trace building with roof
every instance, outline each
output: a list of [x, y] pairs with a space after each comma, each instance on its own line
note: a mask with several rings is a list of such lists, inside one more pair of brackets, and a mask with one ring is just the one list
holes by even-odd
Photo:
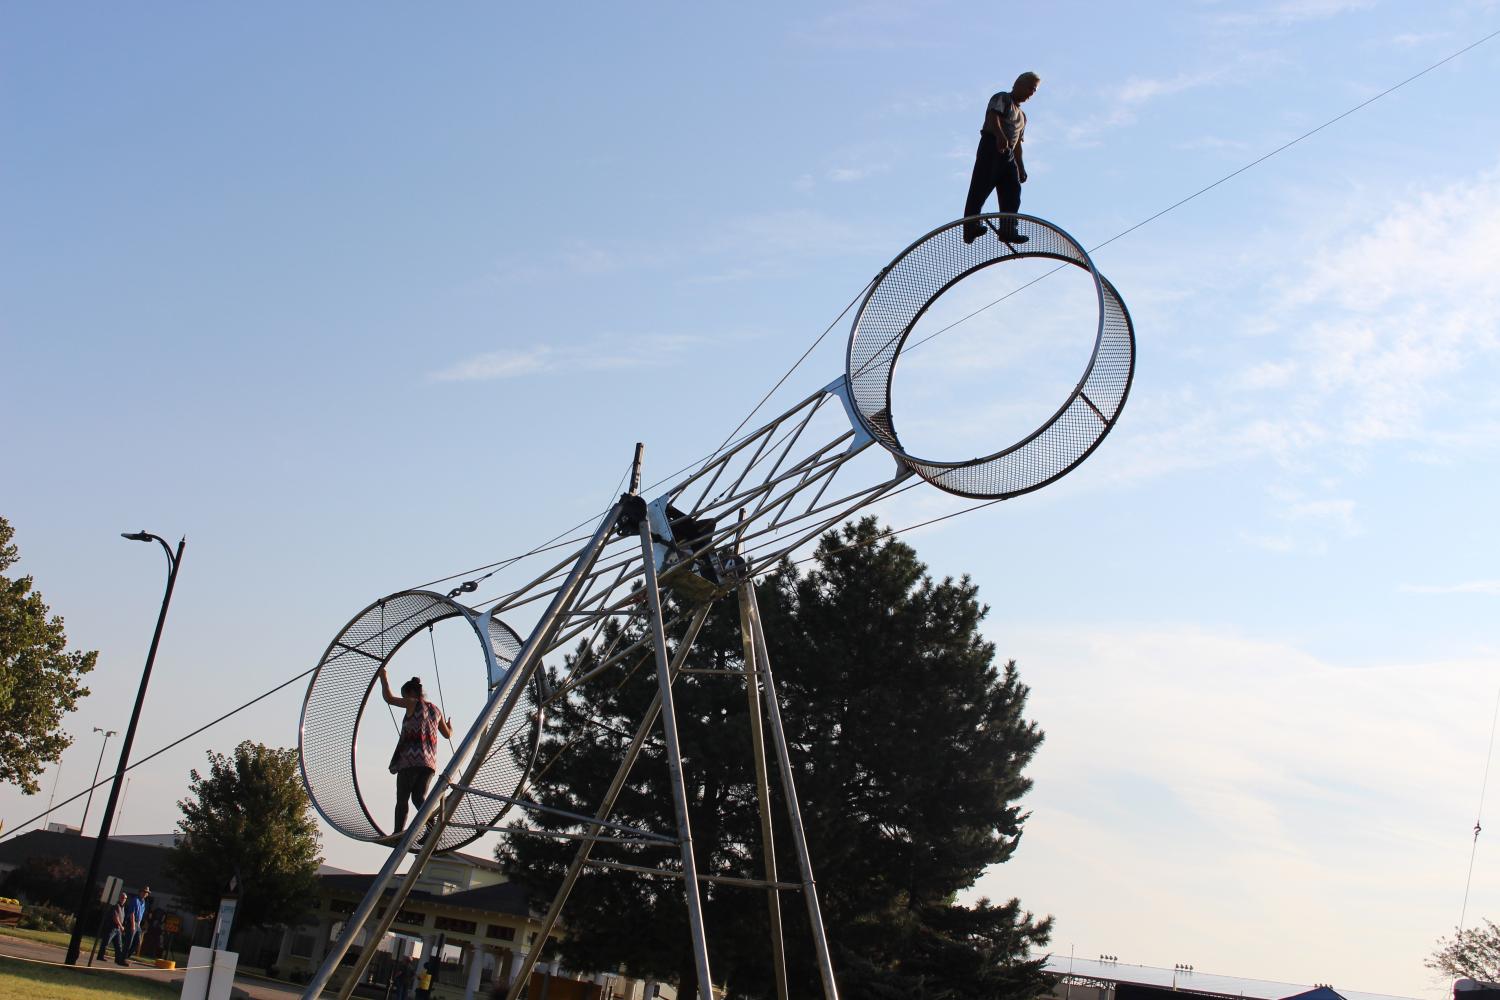
[[[521, 887], [507, 881], [497, 860], [452, 851], [433, 858], [421, 874], [367, 970], [366, 981], [383, 989], [398, 958], [438, 955], [440, 968], [433, 994], [435, 1000], [467, 1000], [489, 996], [497, 984], [509, 983], [535, 941], [541, 925]], [[317, 897], [308, 920], [297, 927], [250, 930], [237, 939], [242, 964], [270, 968], [280, 977], [306, 982], [375, 878], [324, 865], [319, 869]], [[100, 877], [119, 876], [130, 893], [150, 885], [159, 907], [178, 916], [189, 939], [207, 936], [212, 920], [195, 929], [193, 910], [179, 895], [178, 886], [165, 867], [169, 851], [178, 839], [173, 833], [111, 837], [105, 847]], [[652, 985], [612, 973], [572, 973], [550, 962], [539, 964], [533, 978], [536, 992], [545, 984], [549, 1000], [643, 1000]], [[65, 859], [87, 871], [96, 838], [52, 830], [37, 830], [0, 841], [0, 879], [32, 858]], [[347, 967], [368, 943], [367, 929], [345, 960]], [[660, 995], [671, 998], [673, 991], [664, 986]]]
[[[490, 996], [498, 986], [511, 984], [530, 950], [536, 947], [541, 921], [521, 886], [507, 881], [497, 860], [451, 851], [434, 856], [420, 874], [365, 972], [364, 983], [383, 991], [396, 962], [411, 956], [438, 956], [439, 971], [433, 990], [434, 1000], [473, 1000]], [[319, 899], [309, 922], [284, 931], [273, 962], [281, 975], [296, 981], [306, 981], [318, 968], [331, 943], [342, 933], [346, 918], [358, 906], [376, 876], [368, 874], [332, 873], [319, 876]], [[531, 996], [544, 995], [551, 1000], [645, 1000], [654, 985], [613, 973], [563, 971], [556, 962], [543, 962], [534, 970]], [[371, 928], [364, 929], [332, 980], [342, 984], [360, 953], [370, 945]], [[661, 997], [673, 997], [671, 988], [662, 988]]]
[[[186, 929], [192, 925], [192, 910], [178, 894], [177, 884], [167, 873], [165, 865], [170, 845], [142, 841], [138, 839], [111, 837], [106, 843], [101, 861], [100, 878], [120, 877], [126, 892], [135, 893], [149, 886], [158, 906], [181, 915]], [[0, 879], [25, 864], [28, 859], [66, 859], [84, 872], [88, 872], [97, 838], [48, 829], [31, 831], [0, 842]]]
[[1180, 966], [1170, 969], [1124, 963], [1112, 958], [1087, 959], [1053, 955], [1048, 958], [1044, 970], [1058, 979], [1052, 995], [1063, 1000], [1182, 1000], [1183, 994], [1228, 1000], [1355, 1000], [1412, 1000], [1408, 998], [1337, 988], [1325, 984], [1303, 985], [1198, 972], [1190, 966]]

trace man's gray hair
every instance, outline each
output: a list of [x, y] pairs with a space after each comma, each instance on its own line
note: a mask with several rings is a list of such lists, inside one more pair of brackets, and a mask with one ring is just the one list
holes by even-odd
[[1039, 75], [1031, 71], [1027, 71], [1020, 74], [1016, 79], [1012, 89], [1020, 88], [1023, 84], [1028, 83], [1035, 85], [1041, 82]]

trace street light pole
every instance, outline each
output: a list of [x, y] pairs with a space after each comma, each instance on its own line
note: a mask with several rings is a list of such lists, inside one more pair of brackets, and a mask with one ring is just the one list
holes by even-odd
[[179, 540], [175, 553], [165, 540], [158, 536], [143, 531], [135, 533], [121, 533], [124, 538], [140, 541], [157, 541], [167, 555], [169, 569], [165, 592], [131, 717], [124, 738], [120, 756], [79, 903], [74, 919], [72, 933], [65, 960], [68, 965], [76, 965], [80, 954], [84, 920], [101, 866], [103, 853], [120, 795], [122, 779], [129, 762], [129, 757], [163, 629], [185, 545], [185, 537]]
[[104, 729], [96, 726], [92, 731], [104, 734], [104, 738], [94, 774], [93, 781], [89, 790], [84, 814], [79, 827], [79, 834], [83, 834], [87, 826], [87, 820], [91, 805], [93, 792], [98, 784], [98, 775], [107, 746], [108, 739], [117, 734], [117, 731]]
[[59, 757], [57, 768], [54, 773], [54, 779], [51, 793], [49, 796], [49, 804], [47, 812], [44, 815], [42, 829], [44, 830], [48, 828], [50, 820], [50, 816], [55, 800], [55, 796], [60, 777], [61, 767], [62, 761]]

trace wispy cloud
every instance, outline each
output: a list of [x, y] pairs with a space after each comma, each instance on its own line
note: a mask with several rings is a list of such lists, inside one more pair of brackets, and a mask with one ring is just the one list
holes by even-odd
[[507, 255], [495, 261], [491, 271], [492, 280], [502, 284], [530, 284], [539, 280], [561, 277], [591, 277], [640, 270], [659, 270], [669, 267], [680, 259], [680, 251], [656, 245], [602, 239], [594, 242], [574, 241], [564, 242], [547, 250]]
[[1352, 445], [1424, 438], [1431, 413], [1468, 393], [1480, 392], [1477, 402], [1488, 398], [1482, 386], [1468, 382], [1477, 360], [1500, 349], [1500, 284], [1494, 281], [1493, 262], [1500, 259], [1500, 172], [1491, 171], [1472, 181], [1429, 192], [1397, 206], [1372, 229], [1329, 239], [1302, 264], [1302, 272], [1285, 283], [1276, 313], [1285, 327], [1306, 330], [1294, 343], [1293, 356], [1277, 364], [1294, 364], [1302, 371], [1298, 409], [1317, 414], [1335, 438]]
[[1291, 383], [1297, 372], [1296, 362], [1291, 361], [1265, 362], [1252, 366], [1237, 376], [1236, 380], [1240, 387], [1248, 389], [1271, 389], [1282, 388]]
[[793, 42], [823, 48], [846, 50], [883, 51], [933, 46], [936, 42], [922, 33], [921, 29], [928, 23], [926, 4], [891, 0], [847, 4], [797, 24], [791, 30], [790, 37]]
[[1195, 138], [1186, 140], [1176, 143], [1174, 148], [1183, 151], [1203, 151], [1233, 153], [1241, 153], [1251, 148], [1250, 143], [1239, 139], [1231, 139], [1213, 135], [1205, 135]]
[[1400, 592], [1427, 594], [1478, 594], [1492, 596], [1500, 596], [1500, 579], [1467, 581], [1453, 584], [1437, 585], [1407, 584], [1399, 588]]
[[975, 104], [975, 95], [971, 93], [950, 92], [943, 94], [906, 96], [892, 101], [884, 107], [883, 113], [890, 116], [907, 117], [945, 116], [962, 112]]
[[442, 370], [430, 374], [428, 379], [436, 381], [470, 381], [512, 378], [544, 371], [553, 363], [555, 351], [550, 348], [540, 347], [522, 351], [492, 351], [471, 357]]
[[1289, 555], [1296, 553], [1320, 555], [1327, 551], [1326, 545], [1309, 545], [1290, 535], [1284, 534], [1261, 534], [1250, 532], [1245, 532], [1240, 535], [1241, 540], [1251, 547], [1278, 554]]
[[1352, 499], [1340, 497], [1308, 497], [1298, 489], [1282, 486], [1268, 489], [1271, 516], [1285, 526], [1284, 530], [1267, 533], [1241, 532], [1240, 538], [1250, 546], [1279, 554], [1320, 556], [1330, 552], [1330, 539], [1355, 537], [1362, 532], [1356, 517], [1356, 503]]
[[[698, 227], [688, 234], [668, 235], [653, 243], [603, 237], [597, 242], [569, 241], [526, 254], [509, 254], [495, 261], [485, 281], [507, 287], [645, 273], [659, 275], [665, 280], [701, 283], [765, 275], [790, 266], [789, 262], [867, 252], [870, 245], [895, 244], [905, 233], [872, 230], [870, 223], [806, 208], [725, 217], [710, 227]], [[890, 169], [883, 159], [829, 170], [822, 175], [832, 182], [850, 183]], [[794, 190], [805, 193], [816, 188], [817, 176], [807, 172], [793, 181]], [[507, 363], [526, 364], [512, 352], [505, 352]]]
[[1255, 9], [1226, 12], [1218, 15], [1217, 20], [1220, 24], [1238, 27], [1258, 25], [1291, 26], [1319, 20], [1325, 20], [1373, 7], [1375, 0], [1284, 0]]
[[1389, 40], [1389, 44], [1402, 48], [1412, 48], [1427, 45], [1453, 37], [1451, 32], [1442, 31], [1440, 32], [1414, 32], [1397, 34]]
[[[1494, 450], [1500, 442], [1500, 413], [1485, 376], [1500, 355], [1500, 283], [1493, 278], [1493, 262], [1500, 259], [1500, 171], [1489, 171], [1465, 181], [1412, 195], [1372, 223], [1367, 216], [1320, 231], [1278, 232], [1275, 247], [1301, 247], [1270, 276], [1255, 278], [1265, 291], [1247, 307], [1243, 331], [1251, 357], [1235, 368], [1236, 352], [1224, 355], [1229, 367], [1208, 384], [1188, 382], [1135, 397], [1127, 416], [1131, 429], [1097, 459], [1127, 480], [1184, 470], [1267, 459], [1299, 481], [1317, 469], [1356, 468], [1373, 447], [1405, 448], [1407, 460], [1434, 463]], [[1205, 361], [1194, 360], [1194, 370], [1213, 377]], [[1316, 227], [1341, 213], [1335, 203]]]
[[[1460, 835], [1485, 745], [1494, 688], [1492, 659], [1335, 665], [1291, 643], [1186, 626], [1080, 629], [1037, 623], [1007, 629], [1000, 648], [1017, 657], [1033, 693], [1029, 709], [1050, 734], [1033, 765], [1027, 838], [1016, 858], [982, 879], [977, 889], [1059, 914], [1058, 942], [1093, 942], [1136, 960], [1149, 959], [1189, 936], [1180, 914], [1213, 920], [1218, 933], [1193, 954], [1197, 968], [1236, 974], [1269, 967], [1369, 988], [1411, 981], [1425, 947], [1452, 919], [1450, 896], [1431, 893], [1431, 884], [1452, 884], [1456, 863], [1468, 856]], [[1277, 926], [1289, 902], [1353, 933], [1336, 947], [1305, 949], [1298, 926]], [[1493, 892], [1494, 877], [1481, 875], [1475, 891]], [[1215, 886], [1209, 912], [1202, 909], [1204, 884]]]
[[1132, 77], [1105, 90], [1101, 95], [1104, 102], [1104, 110], [1066, 127], [1064, 134], [1067, 140], [1076, 145], [1089, 145], [1097, 142], [1100, 133], [1133, 124], [1137, 119], [1141, 109], [1153, 101], [1215, 84], [1225, 77], [1227, 69], [1217, 68], [1211, 70], [1179, 74], [1167, 78]]
[[881, 163], [874, 163], [853, 167], [840, 167], [832, 168], [827, 172], [827, 176], [830, 181], [841, 183], [859, 181], [889, 170], [889, 165]]
[[868, 229], [846, 218], [809, 210], [788, 209], [730, 220], [713, 236], [700, 244], [703, 250], [729, 253], [741, 261], [771, 255], [803, 259], [811, 255], [865, 250], [872, 235]]
[[669, 336], [653, 335], [628, 345], [581, 347], [540, 346], [522, 349], [503, 349], [481, 353], [429, 374], [428, 380], [444, 382], [483, 381], [585, 371], [602, 371], [667, 365], [675, 362], [679, 355], [702, 338], [686, 336]]

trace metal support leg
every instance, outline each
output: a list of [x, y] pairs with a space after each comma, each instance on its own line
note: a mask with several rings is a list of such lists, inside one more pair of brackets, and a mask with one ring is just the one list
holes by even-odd
[[770, 723], [779, 766], [792, 840], [796, 850], [803, 889], [825, 1000], [838, 1000], [838, 993], [803, 825], [787, 743], [762, 623], [753, 587], [748, 584], [741, 589], [750, 609], [757, 666], [763, 686], [765, 710]]
[[778, 876], [760, 700], [760, 672], [757, 665], [756, 644], [750, 593], [755, 585], [752, 577], [743, 581], [738, 589], [740, 617], [748, 700], [749, 718], [761, 829], [765, 880], [773, 886], [767, 889], [767, 900], [773, 973], [778, 1000], [789, 1000], [779, 891], [774, 886], [779, 880]]
[[672, 787], [673, 803], [678, 829], [684, 875], [684, 886], [700, 1000], [714, 1000], [703, 918], [700, 886], [693, 847], [669, 664], [667, 653], [650, 524], [643, 515], [640, 524], [640, 531], [644, 573], [644, 589], [649, 608], [649, 618], [653, 636], [667, 765]]
[[[602, 802], [596, 811], [595, 820], [602, 821], [609, 817], [645, 742], [656, 722], [661, 706], [661, 691], [657, 692], [640, 721], [631, 743]], [[588, 862], [592, 847], [592, 839], [604, 828], [596, 823], [589, 827], [587, 837], [582, 841], [537, 934], [537, 941], [546, 941], [555, 926], [581, 872]], [[712, 606], [706, 604], [696, 612], [680, 642], [670, 668], [671, 678], [675, 679]], [[507, 995], [507, 1000], [518, 999], [540, 954], [537, 948], [524, 956]]]
[[613, 532], [621, 509], [618, 503], [604, 517], [590, 542], [585, 546], [564, 584], [560, 587], [515, 660], [506, 683], [497, 688], [436, 782], [388, 859], [349, 918], [338, 941], [331, 946], [316, 974], [303, 990], [303, 1000], [317, 1000], [346, 953], [379, 904], [386, 889], [392, 885], [401, 860], [424, 833], [427, 820], [438, 817], [405, 878], [396, 883], [394, 896], [371, 937], [372, 945], [361, 952], [339, 997], [346, 1000], [354, 988], [432, 853], [461, 796], [448, 795], [457, 774], [463, 769], [461, 784], [470, 785], [542, 660], [541, 653], [576, 599], [580, 586]]

